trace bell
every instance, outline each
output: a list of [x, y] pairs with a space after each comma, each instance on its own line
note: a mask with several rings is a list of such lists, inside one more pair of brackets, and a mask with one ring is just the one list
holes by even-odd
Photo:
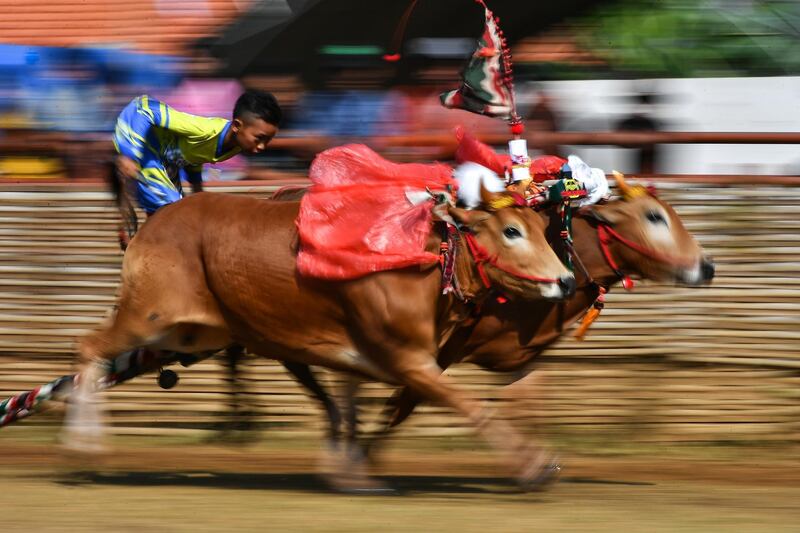
[[632, 290], [634, 287], [634, 281], [628, 276], [624, 276], [622, 280], [622, 284], [624, 289], [628, 291]]

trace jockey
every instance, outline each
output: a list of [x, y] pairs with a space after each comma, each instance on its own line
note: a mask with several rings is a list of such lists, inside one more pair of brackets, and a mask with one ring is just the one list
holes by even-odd
[[122, 177], [136, 181], [138, 202], [148, 216], [161, 207], [183, 198], [181, 178], [191, 183], [194, 191], [202, 190], [202, 164], [224, 161], [239, 153], [252, 154], [260, 153], [277, 133], [282, 116], [281, 108], [272, 94], [262, 91], [248, 90], [238, 98], [233, 111], [232, 119], [200, 117], [179, 111], [146, 95], [140, 96], [129, 103], [119, 115], [113, 137], [115, 148], [119, 154], [115, 162], [117, 171]]
[[458, 195], [459, 201], [468, 208], [476, 208], [480, 203], [480, 185], [492, 192], [498, 192], [506, 189], [523, 194], [532, 206], [545, 202], [558, 202], [568, 196], [574, 200], [575, 208], [593, 204], [605, 198], [609, 192], [608, 182], [602, 169], [591, 167], [574, 154], [566, 160], [553, 156], [545, 156], [532, 161], [528, 156], [527, 145], [524, 139], [509, 140], [509, 157], [496, 154], [487, 146], [462, 131], [456, 131], [459, 142], [456, 158], [459, 164], [454, 172], [454, 178], [459, 182]]
[[[124, 179], [135, 181], [139, 205], [149, 215], [165, 205], [178, 201], [183, 197], [181, 179], [189, 182], [194, 192], [202, 191], [202, 164], [224, 161], [240, 153], [255, 154], [261, 153], [277, 133], [282, 117], [282, 111], [275, 97], [266, 91], [247, 90], [235, 102], [231, 120], [196, 116], [173, 109], [164, 103], [145, 95], [136, 98], [125, 107], [118, 117], [113, 138], [115, 147], [119, 155], [115, 160], [116, 174]], [[242, 347], [231, 346], [226, 349], [229, 371], [235, 373], [237, 364], [243, 353]], [[136, 221], [135, 212], [131, 209], [133, 231], [120, 230], [120, 246], [124, 252], [135, 229]], [[159, 373], [159, 384], [166, 389], [170, 387], [166, 375]], [[118, 203], [127, 186], [117, 183]]]

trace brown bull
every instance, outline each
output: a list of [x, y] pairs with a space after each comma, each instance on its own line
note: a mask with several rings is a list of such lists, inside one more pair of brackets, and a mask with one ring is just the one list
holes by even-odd
[[[564, 303], [530, 302], [488, 303], [474, 327], [459, 330], [442, 349], [437, 362], [442, 369], [459, 362], [470, 362], [494, 371], [527, 371], [532, 360], [557, 340], [591, 308], [599, 294], [600, 287], [607, 289], [617, 284], [627, 275], [658, 281], [697, 285], [710, 282], [714, 274], [714, 264], [703, 255], [702, 249], [685, 227], [672, 207], [643, 188], [629, 186], [619, 174], [616, 179], [624, 197], [605, 204], [586, 208], [573, 221], [574, 248], [579, 261], [576, 271], [576, 295]], [[410, 414], [422, 398], [409, 388], [392, 398], [389, 420], [391, 426], [399, 424]], [[564, 244], [559, 234], [562, 224], [553, 210], [542, 213], [548, 222], [548, 239], [559, 254], [564, 254]]]
[[[459, 329], [443, 347], [436, 362], [442, 370], [457, 362], [471, 362], [492, 371], [510, 371], [525, 374], [536, 357], [557, 340], [590, 309], [600, 293], [600, 288], [608, 289], [629, 275], [643, 279], [697, 285], [710, 282], [714, 274], [714, 264], [704, 256], [701, 248], [685, 228], [673, 208], [641, 187], [630, 187], [619, 174], [616, 179], [624, 197], [584, 209], [573, 221], [574, 252], [577, 257], [576, 276], [577, 288], [575, 296], [566, 302], [488, 302], [474, 326]], [[422, 398], [411, 389], [405, 388], [392, 398], [386, 412], [388, 426], [372, 438], [370, 444], [378, 443], [390, 428], [400, 423], [408, 417]], [[566, 252], [564, 242], [560, 235], [562, 227], [560, 218], [554, 210], [541, 212], [548, 228], [546, 237], [562, 258]], [[307, 373], [301, 374], [290, 369], [304, 385], [314, 389], [319, 398], [318, 386]], [[341, 416], [335, 412], [332, 416], [329, 402], [327, 406], [334, 435]], [[302, 196], [302, 190], [284, 193], [283, 198]], [[355, 428], [350, 427], [350, 439], [355, 435]]]
[[[493, 259], [479, 265], [460, 238], [455, 275], [470, 304], [441, 294], [441, 272], [432, 266], [381, 272], [348, 282], [327, 282], [300, 277], [295, 268], [297, 237], [295, 222], [300, 204], [218, 194], [201, 193], [158, 210], [132, 240], [124, 258], [120, 296], [116, 314], [106, 326], [84, 337], [79, 344], [81, 383], [73, 405], [73, 423], [67, 427], [68, 442], [81, 447], [81, 439], [96, 436], [97, 405], [89, 400], [99, 369], [96, 363], [141, 346], [187, 353], [218, 350], [235, 342], [262, 356], [290, 362], [324, 366], [406, 386], [428, 401], [444, 404], [464, 415], [496, 447], [506, 453], [521, 482], [538, 477], [544, 462], [540, 454], [529, 450], [519, 435], [502, 422], [488, 417], [478, 404], [453, 388], [442, 376], [436, 361], [439, 350], [456, 328], [490, 293], [478, 272], [482, 267], [491, 284], [513, 298], [566, 297], [575, 282], [545, 240], [543, 220], [527, 209], [512, 207], [491, 211], [447, 210], [474, 238], [481, 256]], [[428, 242], [437, 251], [440, 240], [433, 231]]]

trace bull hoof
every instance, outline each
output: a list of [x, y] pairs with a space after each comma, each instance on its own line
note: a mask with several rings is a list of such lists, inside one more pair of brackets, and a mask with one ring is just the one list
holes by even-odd
[[68, 456], [79, 457], [90, 457], [106, 455], [110, 453], [109, 448], [103, 443], [87, 440], [83, 441], [74, 439], [65, 439], [60, 442], [60, 446], [62, 453]]
[[61, 451], [67, 455], [82, 456], [93, 456], [106, 454], [110, 451], [105, 441], [104, 433], [97, 428], [73, 427], [67, 426], [61, 432], [58, 438]]
[[340, 443], [335, 441], [328, 444], [321, 457], [319, 465], [319, 473], [331, 489], [340, 493], [367, 495], [382, 495], [392, 494], [396, 492], [383, 482], [369, 475], [367, 461], [359, 447]]
[[392, 495], [397, 492], [380, 480], [367, 476], [339, 474], [324, 475], [325, 481], [332, 490], [345, 494], [362, 495]]
[[379, 444], [372, 440], [368, 440], [362, 443], [361, 450], [365, 463], [371, 467], [374, 467], [380, 463], [380, 456], [383, 450]]
[[339, 491], [344, 494], [360, 495], [365, 496], [393, 496], [398, 494], [396, 490], [389, 487], [379, 487], [377, 488], [367, 488], [347, 489]]
[[517, 482], [521, 489], [527, 492], [533, 492], [546, 490], [551, 485], [555, 483], [560, 476], [561, 470], [561, 465], [555, 461], [551, 461], [540, 468], [530, 475], [523, 475], [517, 478]]
[[54, 480], [59, 484], [67, 486], [81, 486], [90, 485], [94, 482], [97, 475], [97, 470], [92, 470], [79, 469], [77, 470], [67, 470], [56, 475]]

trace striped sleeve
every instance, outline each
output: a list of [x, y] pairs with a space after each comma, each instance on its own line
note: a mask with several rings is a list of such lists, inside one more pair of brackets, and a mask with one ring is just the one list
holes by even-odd
[[159, 146], [153, 144], [158, 142], [156, 137], [148, 134], [154, 126], [166, 128], [170, 118], [168, 106], [145, 95], [132, 100], [123, 110], [117, 120], [113, 139], [115, 147], [119, 153], [128, 157], [141, 164], [147, 155], [159, 157]]

